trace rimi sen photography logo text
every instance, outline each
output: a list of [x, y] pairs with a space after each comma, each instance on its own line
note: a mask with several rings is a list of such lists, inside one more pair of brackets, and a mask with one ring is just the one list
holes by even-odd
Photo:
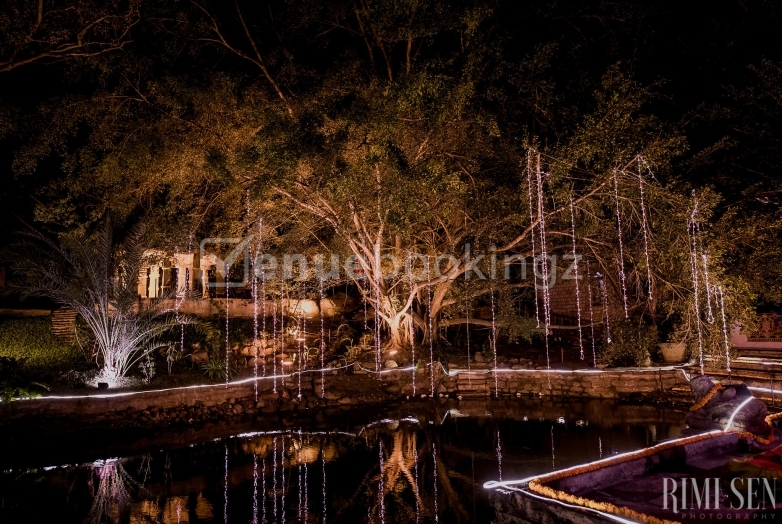
[[777, 480], [773, 478], [753, 478], [737, 477], [728, 481], [718, 478], [707, 478], [699, 479], [687, 477], [683, 478], [663, 478], [663, 492], [662, 509], [675, 515], [677, 521], [708, 521], [721, 520], [755, 522], [775, 522], [782, 521], [782, 511], [776, 511], [777, 489]]

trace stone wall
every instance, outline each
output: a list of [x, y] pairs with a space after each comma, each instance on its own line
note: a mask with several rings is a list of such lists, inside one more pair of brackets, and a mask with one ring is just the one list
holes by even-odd
[[[23, 418], [63, 418], [95, 422], [104, 419], [117, 420], [118, 416], [141, 424], [160, 423], [195, 423], [233, 419], [253, 414], [298, 411], [334, 406], [346, 408], [409, 398], [428, 398], [432, 387], [431, 376], [418, 370], [413, 384], [413, 372], [394, 370], [382, 374], [330, 372], [322, 379], [319, 372], [278, 379], [275, 392], [273, 379], [259, 379], [257, 402], [253, 383], [200, 386], [114, 394], [65, 397], [46, 397], [15, 402], [0, 411], [0, 421], [6, 423]], [[535, 396], [618, 399], [641, 395], [664, 394], [681, 398], [690, 397], [688, 382], [680, 370], [650, 370], [641, 371], [598, 371], [588, 372], [500, 371], [495, 374], [490, 371], [446, 375], [440, 373], [433, 377], [437, 396], [457, 399], [486, 398], [494, 396], [504, 397]]]
[[650, 370], [643, 371], [577, 371], [565, 372], [525, 371], [503, 372], [494, 373], [478, 374], [461, 374], [444, 378], [440, 392], [459, 395], [466, 397], [494, 395], [496, 390], [498, 396], [517, 395], [534, 395], [575, 397], [607, 398], [612, 399], [626, 397], [636, 394], [647, 395], [659, 393], [675, 394], [679, 390], [689, 391], [689, 384], [681, 370]]

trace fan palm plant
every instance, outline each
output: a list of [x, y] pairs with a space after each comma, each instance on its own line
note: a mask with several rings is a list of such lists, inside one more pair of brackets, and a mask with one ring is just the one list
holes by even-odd
[[111, 385], [120, 385], [128, 372], [149, 354], [167, 344], [163, 337], [167, 331], [176, 326], [195, 323], [195, 319], [161, 308], [162, 299], [155, 300], [145, 307], [141, 307], [137, 291], [138, 276], [143, 262], [144, 250], [142, 244], [144, 229], [139, 226], [132, 227], [122, 240], [117, 242], [110, 219], [105, 219], [94, 234], [78, 232], [64, 234], [57, 240], [31, 228], [23, 233], [5, 258], [13, 276], [8, 285], [9, 289], [18, 291], [24, 297], [46, 297], [75, 310], [81, 318], [94, 338], [94, 349], [91, 356], [99, 366], [98, 380], [107, 382]]

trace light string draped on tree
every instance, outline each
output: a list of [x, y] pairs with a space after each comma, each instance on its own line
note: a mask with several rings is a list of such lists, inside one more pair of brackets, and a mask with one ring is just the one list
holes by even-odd
[[381, 363], [381, 346], [380, 339], [381, 331], [380, 324], [381, 314], [380, 310], [381, 306], [380, 288], [381, 276], [382, 271], [381, 266], [380, 245], [378, 241], [374, 247], [375, 273], [374, 283], [375, 289], [374, 326], [374, 332], [376, 356], [375, 363], [375, 370], [379, 371]]
[[492, 316], [491, 329], [491, 339], [493, 354], [493, 371], [495, 387], [495, 397], [499, 397], [498, 387], [497, 364], [497, 352], [496, 343], [497, 333], [495, 319], [495, 305], [494, 292], [493, 288], [490, 288], [491, 298], [491, 312]]
[[277, 301], [275, 296], [273, 303], [273, 310], [272, 317], [273, 321], [272, 342], [272, 353], [273, 379], [273, 393], [276, 394], [277, 392], [277, 378], [276, 380], [277, 372], [276, 362], [277, 360], [276, 356], [277, 348]]
[[575, 288], [576, 290], [576, 304], [578, 324], [578, 329], [580, 356], [580, 360], [584, 361], [584, 353], [582, 329], [581, 307], [580, 292], [580, 281], [578, 259], [576, 243], [575, 217], [574, 212], [573, 199], [571, 194], [569, 201], [571, 223], [572, 243], [572, 253], [574, 261]]
[[611, 344], [612, 342], [610, 320], [610, 311], [607, 292], [605, 282], [604, 276], [598, 272], [596, 275], [599, 279], [599, 285], [603, 306], [605, 321], [606, 343]]
[[695, 321], [697, 334], [698, 346], [699, 366], [701, 374], [704, 374], [703, 341], [701, 325], [699, 297], [700, 294], [699, 289], [697, 243], [698, 226], [697, 221], [698, 207], [699, 203], [695, 193], [693, 190], [693, 209], [688, 224], [688, 236], [690, 237], [691, 265], [691, 270], [693, 286], [693, 291], [695, 315]]
[[591, 342], [593, 357], [593, 366], [596, 367], [597, 366], [596, 359], [596, 345], [594, 329], [594, 320], [593, 301], [592, 284], [592, 280], [589, 263], [589, 260], [586, 260], [587, 278], [587, 283], [589, 306], [590, 322], [591, 338]]
[[[258, 225], [258, 230], [259, 236], [252, 268], [252, 282], [253, 312], [253, 365], [253, 375], [256, 379], [258, 375], [259, 343], [258, 302], [258, 276], [255, 265], [262, 251], [262, 218], [259, 218]], [[266, 311], [265, 302], [265, 279], [264, 277], [263, 290], [263, 299], [264, 303], [263, 312], [263, 338], [265, 343], [266, 337], [266, 320], [265, 315]], [[258, 398], [257, 380], [254, 387], [255, 399], [257, 402]], [[265, 357], [263, 365], [265, 377]]]
[[230, 264], [225, 263], [224, 268], [225, 273], [224, 277], [225, 289], [225, 328], [226, 332], [225, 339], [225, 348], [226, 352], [225, 359], [225, 384], [227, 389], [230, 373], [230, 353], [229, 330], [229, 292], [230, 270]]
[[717, 289], [719, 299], [719, 303], [721, 312], [723, 335], [725, 348], [726, 364], [726, 372], [728, 373], [729, 381], [731, 380], [731, 368], [730, 345], [728, 334], [728, 326], [726, 318], [724, 298], [724, 288], [720, 285]]
[[431, 311], [432, 307], [432, 299], [431, 286], [427, 286], [428, 305], [427, 309], [428, 321], [428, 334], [430, 349], [430, 377], [431, 395], [433, 398], [435, 394], [434, 367], [434, 357], [433, 324]]
[[[264, 352], [262, 363], [263, 368], [262, 371], [264, 377], [267, 373], [266, 366], [266, 348], [268, 344], [267, 329], [267, 322], [266, 279], [264, 274], [261, 283], [262, 315], [263, 318], [262, 323], [263, 332]], [[259, 217], [259, 223], [258, 227], [259, 231], [259, 246], [262, 248], [261, 244], [262, 236], [263, 219]], [[274, 346], [272, 346], [272, 356], [274, 359]], [[256, 362], [257, 360], [257, 350], [256, 352]], [[255, 274], [255, 267], [254, 272]]]
[[320, 327], [320, 352], [321, 374], [321, 398], [323, 398], [325, 394], [325, 353], [326, 349], [325, 342], [325, 335], [324, 314], [323, 310], [324, 306], [324, 283], [322, 277], [319, 281], [319, 290], [320, 300], [319, 305]]
[[648, 299], [651, 303], [653, 300], [653, 282], [650, 262], [649, 249], [649, 238], [650, 234], [647, 219], [644, 190], [644, 181], [641, 169], [641, 164], [642, 160], [640, 156], [638, 158], [638, 171], [639, 189], [643, 239], [644, 243], [644, 250], [647, 273], [648, 291]]
[[629, 318], [629, 312], [627, 302], [626, 279], [624, 264], [624, 250], [623, 229], [621, 215], [621, 211], [618, 188], [617, 170], [614, 170], [612, 174], [613, 178], [613, 184], [616, 209], [617, 230], [619, 249], [619, 273], [622, 295], [625, 318]]
[[701, 256], [703, 268], [704, 279], [704, 283], [706, 291], [707, 305], [707, 315], [706, 319], [708, 323], [712, 324], [714, 323], [714, 319], [711, 300], [711, 296], [713, 289], [710, 283], [710, 278], [708, 266], [708, 260], [707, 255], [703, 252], [703, 248], [701, 245]]
[[[545, 208], [543, 185], [540, 161], [540, 153], [538, 153], [536, 175], [538, 204], [537, 209], [538, 213], [540, 236], [543, 289], [545, 330], [544, 336], [545, 342], [547, 370], [550, 370], [549, 338], [551, 322], [550, 311], [549, 279], [548, 270], [548, 257], [546, 239], [546, 231]], [[551, 389], [551, 384], [550, 375], [547, 375], [549, 389]], [[532, 268], [536, 269], [535, 264]]]
[[[527, 178], [528, 196], [530, 220], [531, 224], [530, 229], [531, 249], [532, 253], [533, 265], [536, 259], [535, 236], [535, 216], [533, 208], [533, 200], [532, 179], [533, 173], [531, 161], [531, 149], [527, 153]], [[537, 285], [533, 285], [535, 303], [536, 327], [540, 328], [540, 319], [538, 293]], [[533, 278], [535, 278], [534, 267], [533, 268]]]

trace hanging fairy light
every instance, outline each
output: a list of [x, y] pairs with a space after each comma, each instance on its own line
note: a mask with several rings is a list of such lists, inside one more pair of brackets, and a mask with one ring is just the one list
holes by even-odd
[[[264, 343], [267, 343], [267, 317], [266, 290], [266, 279], [264, 274], [261, 284], [261, 298], [263, 302], [262, 309], [263, 337]], [[259, 247], [262, 237], [262, 233], [263, 219], [260, 217], [258, 226], [259, 234]], [[264, 345], [264, 357], [262, 361], [263, 371], [263, 376], [266, 376], [265, 344]], [[272, 355], [274, 355], [274, 348], [272, 348]], [[256, 354], [256, 363], [257, 361], [257, 352]]]
[[[535, 236], [535, 216], [533, 210], [532, 170], [531, 159], [531, 150], [528, 150], [527, 157], [527, 176], [529, 211], [531, 225], [530, 228], [530, 233], [533, 265], [536, 257]], [[537, 327], [538, 329], [540, 326], [540, 319], [538, 297], [538, 290], [536, 285], [533, 285], [535, 300], [535, 308]], [[536, 281], [536, 276], [533, 270], [533, 277]]]
[[698, 211], [698, 200], [693, 191], [693, 208], [688, 225], [688, 232], [691, 237], [691, 267], [694, 296], [695, 318], [696, 329], [698, 338], [699, 366], [702, 375], [704, 373], [703, 346], [700, 314], [699, 293], [698, 264], [697, 253], [697, 234], [698, 230], [696, 218]]
[[641, 169], [641, 158], [639, 155], [638, 160], [638, 173], [640, 200], [640, 204], [642, 215], [642, 229], [644, 244], [645, 259], [647, 272], [648, 290], [648, 300], [653, 301], [653, 282], [650, 263], [649, 250], [649, 234], [646, 210], [644, 194], [644, 182]]
[[592, 281], [588, 259], [586, 262], [587, 273], [588, 289], [589, 309], [590, 319], [591, 341], [593, 357], [593, 366], [596, 367], [596, 346], [594, 330], [594, 321], [593, 302], [592, 285]]
[[[253, 376], [257, 379], [258, 375], [258, 356], [259, 335], [258, 312], [258, 287], [255, 263], [254, 261], [252, 271], [251, 291], [253, 300], [253, 353], [254, 357]], [[255, 255], [256, 262], [261, 250], [261, 246], [262, 238], [260, 234], [262, 219], [259, 219], [259, 237]], [[257, 381], [256, 379], [254, 387], [255, 400], [258, 401], [258, 394]]]
[[225, 324], [226, 333], [225, 340], [226, 345], [225, 370], [225, 385], [228, 386], [230, 371], [229, 366], [230, 354], [229, 331], [229, 280], [230, 266], [227, 262], [224, 267], [225, 273], [224, 281], [225, 283]]
[[304, 336], [306, 325], [306, 321], [303, 312], [303, 300], [305, 295], [304, 290], [304, 282], [303, 279], [299, 289], [299, 300], [297, 306], [298, 315], [297, 322], [297, 332], [298, 352], [296, 357], [299, 373], [297, 383], [297, 397], [300, 401], [302, 397], [301, 382], [301, 374], [303, 362], [303, 343], [306, 339]]
[[710, 280], [707, 255], [703, 252], [701, 256], [703, 268], [704, 279], [704, 283], [706, 291], [707, 305], [707, 320], [711, 325], [714, 321], [713, 311], [712, 308], [711, 297], [712, 291], [715, 291], [710, 284]]
[[496, 342], [497, 334], [495, 320], [495, 306], [494, 293], [493, 288], [490, 288], [491, 294], [492, 327], [492, 332], [491, 336], [493, 353], [493, 357], [494, 367], [493, 371], [495, 386], [495, 397], [498, 397], [498, 387], [497, 364], [497, 355]]
[[599, 284], [603, 305], [605, 319], [606, 331], [606, 340], [608, 344], [612, 344], [612, 340], [610, 326], [610, 314], [608, 301], [608, 297], [606, 288], [605, 281], [602, 275], [598, 272], [595, 276], [599, 277]]
[[409, 328], [411, 347], [411, 353], [412, 363], [411, 367], [412, 371], [412, 384], [413, 398], [416, 394], [417, 382], [416, 378], [417, 368], [417, 364], [415, 354], [415, 321], [411, 310], [409, 324]]
[[320, 351], [321, 373], [321, 398], [323, 398], [325, 394], [325, 340], [324, 317], [323, 311], [324, 303], [324, 290], [323, 279], [320, 279], [319, 283], [320, 301], [319, 305], [320, 321]]
[[[544, 197], [542, 177], [540, 162], [540, 155], [538, 152], [536, 174], [538, 198], [538, 210], [539, 224], [541, 247], [542, 269], [544, 285], [543, 287], [544, 307], [545, 331], [544, 335], [545, 343], [547, 370], [550, 370], [549, 338], [551, 321], [550, 316], [550, 300], [549, 289], [548, 260], [546, 238], [545, 204]], [[547, 374], [549, 389], [551, 386], [550, 375]]]
[[[466, 326], [466, 336], [467, 354], [467, 358], [468, 374], [471, 370], [471, 364], [470, 360], [471, 356], [470, 347], [470, 307], [469, 292], [468, 294], [466, 309], [466, 317], [467, 321]], [[468, 381], [470, 376], [468, 375]]]
[[431, 310], [432, 306], [432, 301], [431, 286], [427, 284], [428, 308], [427, 306], [429, 338], [430, 354], [430, 375], [431, 395], [433, 398], [435, 394], [434, 377], [434, 357], [433, 353], [434, 349], [433, 334], [433, 326]]
[[724, 338], [725, 351], [726, 359], [726, 370], [730, 377], [731, 371], [730, 346], [728, 335], [728, 329], [726, 319], [724, 299], [724, 289], [722, 286], [718, 286], [718, 291], [722, 321], [722, 325]]
[[375, 370], [379, 371], [381, 363], [380, 325], [380, 309], [381, 305], [380, 288], [381, 269], [380, 246], [379, 242], [374, 245], [375, 267], [375, 309], [375, 313], [374, 317], [375, 325], [375, 337], [376, 363]]
[[624, 253], [623, 234], [620, 204], [618, 189], [617, 171], [613, 170], [613, 182], [616, 210], [616, 214], [618, 230], [619, 256], [619, 274], [622, 293], [623, 303], [625, 318], [629, 318], [629, 314], [627, 302], [626, 281], [626, 277], [624, 269]]
[[584, 349], [583, 344], [581, 311], [579, 277], [579, 270], [576, 243], [575, 222], [573, 200], [571, 194], [569, 202], [571, 222], [572, 244], [572, 250], [574, 261], [575, 284], [576, 290], [576, 300], [578, 324], [579, 345], [580, 351], [580, 360], [584, 361]]

